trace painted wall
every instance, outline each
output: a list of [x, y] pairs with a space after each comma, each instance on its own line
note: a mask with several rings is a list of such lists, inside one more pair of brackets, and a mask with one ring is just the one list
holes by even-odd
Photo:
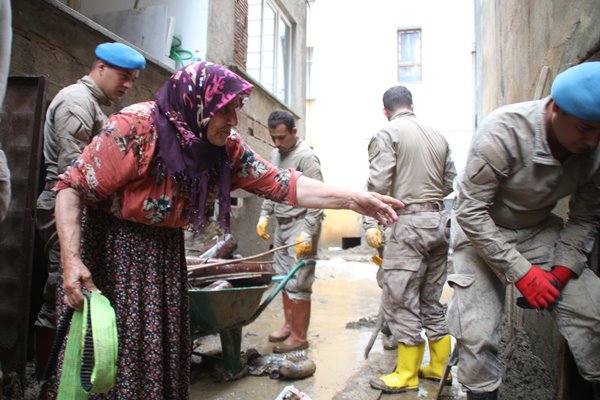
[[[315, 99], [309, 102], [307, 135], [322, 163], [325, 181], [357, 189], [363, 189], [368, 175], [367, 147], [369, 140], [386, 121], [382, 111], [382, 95], [388, 88], [397, 84], [397, 29], [405, 27], [422, 27], [422, 83], [405, 85], [413, 94], [416, 115], [440, 130], [448, 138], [458, 170], [462, 167], [471, 137], [473, 124], [473, 81], [472, 52], [474, 39], [473, 4], [471, 0], [446, 1], [436, 0], [409, 1], [405, 0], [372, 0], [368, 4], [341, 0], [316, 0], [310, 7], [309, 46], [314, 46], [313, 79], [312, 86]], [[322, 234], [322, 245], [339, 246], [343, 236], [359, 236], [361, 228], [355, 213], [328, 211]]]
[[[147, 7], [163, 5], [167, 8], [165, 16], [174, 18], [173, 34], [182, 40], [180, 48], [194, 53], [197, 49], [202, 59], [206, 59], [207, 47], [207, 28], [209, 0], [138, 0], [137, 9], [142, 10]], [[136, 0], [79, 0], [79, 12], [93, 19], [95, 15], [120, 11], [133, 10]], [[152, 35], [157, 26], [162, 26], [163, 21], [158, 21], [154, 23], [150, 21], [136, 27], [138, 33], [136, 37]], [[174, 63], [161, 55], [155, 54], [153, 55], [171, 67], [175, 67]]]

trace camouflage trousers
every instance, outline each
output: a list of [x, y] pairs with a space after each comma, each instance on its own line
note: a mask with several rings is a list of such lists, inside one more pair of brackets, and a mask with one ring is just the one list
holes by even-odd
[[424, 342], [420, 332], [423, 328], [427, 337], [434, 342], [448, 334], [443, 307], [440, 298], [447, 274], [448, 241], [449, 235], [449, 218], [446, 211], [424, 211], [426, 212], [399, 213], [397, 222], [385, 231], [385, 247], [381, 269], [378, 274], [378, 282], [382, 289], [382, 309], [384, 317], [394, 337], [401, 343], [411, 346]]
[[53, 206], [55, 194], [46, 191], [42, 193], [49, 196], [42, 195], [38, 201], [38, 207], [36, 211], [36, 224], [37, 232], [41, 239], [44, 246], [44, 251], [47, 261], [47, 267], [48, 275], [43, 292], [43, 298], [44, 302], [35, 322], [35, 326], [40, 326], [48, 328], [56, 328], [56, 298], [57, 284], [60, 274], [59, 270], [60, 264], [60, 246], [56, 229]]
[[[304, 258], [306, 265], [299, 269], [293, 278], [289, 280], [284, 289], [289, 298], [296, 301], [303, 301], [310, 300], [312, 292], [312, 288], [315, 278], [315, 270], [319, 235], [313, 235], [312, 240], [312, 254]], [[303, 219], [287, 218], [278, 218], [278, 226], [275, 232], [274, 246], [277, 247], [295, 242], [304, 225]], [[282, 275], [287, 275], [297, 262], [293, 245], [287, 248], [279, 250], [274, 254], [274, 268], [277, 274]]]
[[[457, 223], [452, 221], [452, 246], [454, 250], [454, 274], [448, 276], [448, 281], [455, 291], [448, 307], [448, 325], [450, 333], [456, 338], [459, 346], [458, 381], [474, 392], [492, 392], [500, 386], [502, 377], [502, 367], [499, 357], [499, 350], [506, 297], [506, 282], [503, 277], [496, 275], [471, 245]], [[544, 312], [543, 316], [554, 318], [560, 333], [566, 338], [582, 377], [593, 383], [600, 383], [600, 297], [600, 280], [589, 268], [585, 268], [581, 276], [572, 278], [561, 292], [561, 299], [552, 312]], [[498, 227], [506, 241], [515, 245], [518, 251], [534, 265], [548, 270], [552, 267], [553, 249], [562, 227], [562, 219], [555, 215], [536, 226], [517, 230]]]

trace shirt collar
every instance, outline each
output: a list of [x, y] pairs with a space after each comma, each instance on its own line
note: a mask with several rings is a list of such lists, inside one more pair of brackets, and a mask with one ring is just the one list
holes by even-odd
[[557, 160], [555, 159], [551, 152], [548, 142], [544, 116], [546, 108], [551, 99], [549, 96], [536, 104], [536, 108], [534, 111], [534, 128], [535, 132], [534, 137], [534, 149], [533, 162], [545, 165], [559, 166], [562, 164]]
[[411, 111], [401, 111], [395, 114], [394, 114], [390, 120], [390, 121], [401, 117], [408, 116], [414, 116], [415, 114]]
[[92, 78], [88, 75], [82, 77], [78, 82], [82, 84], [88, 88], [92, 94], [98, 101], [101, 105], [108, 106], [112, 105], [112, 103]]
[[284, 155], [290, 153], [296, 149], [302, 142], [302, 139], [299, 137], [297, 137], [296, 143], [289, 149], [285, 151], [280, 151], [280, 154]]

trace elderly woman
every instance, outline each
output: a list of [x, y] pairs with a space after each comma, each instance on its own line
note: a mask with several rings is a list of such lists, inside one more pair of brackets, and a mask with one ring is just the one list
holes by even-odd
[[57, 184], [56, 219], [60, 241], [63, 273], [62, 307], [81, 308], [83, 301], [82, 288], [101, 291], [110, 301], [116, 313], [119, 347], [116, 385], [110, 392], [93, 398], [188, 399], [190, 346], [189, 335], [189, 312], [182, 226], [201, 228], [208, 210], [218, 198], [220, 224], [227, 233], [230, 229], [230, 191], [240, 188], [275, 201], [303, 207], [345, 208], [374, 217], [384, 223], [397, 220], [392, 207], [403, 207], [401, 202], [375, 193], [359, 192], [331, 186], [305, 177], [293, 170], [282, 170], [273, 166], [254, 153], [232, 129], [237, 123], [237, 114], [253, 88], [250, 84], [220, 65], [202, 62], [192, 64], [177, 71], [159, 90], [156, 100], [132, 105], [111, 116], [109, 122]]

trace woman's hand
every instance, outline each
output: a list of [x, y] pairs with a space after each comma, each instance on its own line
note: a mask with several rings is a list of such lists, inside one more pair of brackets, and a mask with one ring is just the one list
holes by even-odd
[[328, 184], [301, 175], [297, 181], [297, 206], [307, 208], [336, 209], [349, 209], [361, 214], [375, 218], [379, 222], [385, 226], [397, 221], [397, 216], [394, 208], [404, 208], [405, 206], [403, 202], [394, 198], [374, 192], [359, 191]]
[[83, 298], [82, 287], [90, 291], [98, 291], [98, 290], [92, 280], [91, 273], [78, 257], [73, 259], [65, 262], [63, 262], [63, 278], [64, 300], [67, 305], [73, 309], [80, 310], [83, 308], [84, 296]]
[[404, 203], [394, 198], [374, 192], [356, 192], [351, 198], [348, 208], [358, 213], [375, 218], [383, 225], [388, 225], [398, 220], [397, 215], [394, 209], [402, 208], [406, 207]]

